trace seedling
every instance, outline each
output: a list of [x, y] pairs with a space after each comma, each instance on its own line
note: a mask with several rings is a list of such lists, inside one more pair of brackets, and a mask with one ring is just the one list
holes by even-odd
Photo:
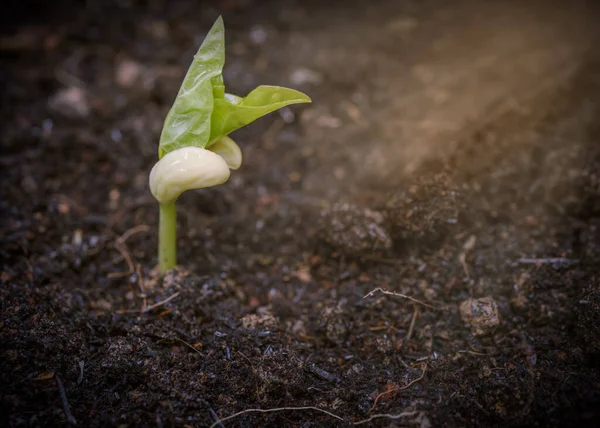
[[232, 132], [275, 110], [291, 104], [311, 102], [310, 98], [299, 91], [275, 86], [259, 86], [243, 98], [226, 93], [222, 75], [225, 58], [224, 28], [223, 19], [219, 17], [210, 30], [194, 58], [171, 109], [166, 117], [160, 139], [157, 162], [150, 173], [149, 182], [151, 192], [160, 205], [158, 260], [161, 274], [176, 266], [176, 210], [175, 203], [180, 194], [186, 190], [212, 187], [226, 182], [230, 175], [230, 169], [235, 170], [241, 166], [242, 156], [240, 148], [228, 135]]

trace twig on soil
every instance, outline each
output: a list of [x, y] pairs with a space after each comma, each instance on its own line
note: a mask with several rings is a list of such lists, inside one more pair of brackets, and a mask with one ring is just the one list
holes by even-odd
[[70, 425], [76, 425], [77, 423], [76, 419], [73, 416], [71, 412], [70, 407], [64, 386], [58, 375], [54, 375], [61, 399], [66, 419]]
[[376, 414], [366, 419], [361, 421], [355, 422], [352, 425], [356, 426], [364, 424], [370, 422], [375, 419], [382, 418], [386, 418], [396, 420], [394, 419], [399, 419], [404, 417], [408, 417], [417, 415], [419, 412], [414, 411], [412, 412], [403, 412], [399, 414], [393, 415], [395, 414]]
[[147, 313], [158, 307], [159, 307], [169, 302], [175, 298], [181, 293], [179, 291], [161, 301], [142, 309], [123, 309], [116, 312], [118, 313]]
[[163, 342], [172, 341], [176, 341], [180, 342], [188, 347], [197, 353], [201, 355], [202, 355], [202, 353], [192, 345], [189, 343], [179, 338], [175, 337], [176, 338], [168, 338], [162, 339], [157, 342], [159, 344]]
[[343, 418], [330, 412], [329, 411], [312, 406], [306, 406], [302, 407], [284, 407], [268, 409], [247, 409], [221, 419], [211, 425], [210, 428], [213, 428], [225, 421], [233, 419], [241, 415], [249, 413], [270, 413], [282, 411], [311, 410], [321, 412], [343, 422], [345, 422]]
[[150, 196], [149, 197], [138, 200], [128, 205], [117, 211], [109, 218], [108, 223], [110, 227], [120, 222], [123, 216], [129, 211], [142, 207], [146, 205], [154, 205], [156, 202], [154, 198]]
[[459, 261], [461, 264], [466, 277], [467, 277], [470, 281], [471, 277], [466, 260], [466, 254], [467, 253], [463, 252], [459, 255]]
[[458, 353], [467, 353], [472, 355], [481, 356], [488, 356], [492, 354], [484, 353], [472, 350], [459, 350]]
[[211, 414], [215, 420], [217, 425], [218, 425], [222, 428], [225, 428], [223, 424], [221, 422], [217, 414], [212, 408], [208, 407], [208, 409]]
[[225, 428], [223, 424], [221, 423], [219, 418], [216, 412], [215, 412], [207, 401], [203, 399], [200, 399], [200, 401], [204, 404], [211, 414], [213, 418], [217, 423], [220, 428]]
[[[397, 387], [383, 392], [377, 395], [372, 406], [370, 410], [371, 411], [375, 408], [378, 402], [379, 398], [380, 398], [385, 395], [410, 388], [412, 385], [419, 381], [423, 379], [425, 375], [427, 367], [427, 363], [423, 363], [425, 364], [422, 364], [422, 371], [421, 375], [417, 378], [413, 380], [406, 385], [402, 387]], [[356, 425], [359, 423], [355, 424]]]
[[365, 295], [363, 298], [371, 297], [375, 292], [380, 292], [387, 295], [390, 295], [407, 299], [424, 306], [435, 310], [436, 308], [424, 302], [414, 298], [410, 296], [395, 292], [385, 290], [379, 287], [379, 288], [374, 289]]
[[149, 312], [156, 308], [161, 306], [169, 302], [178, 296], [180, 293], [178, 290], [177, 292], [161, 301], [147, 307], [146, 309], [140, 310], [140, 312], [145, 313]]
[[242, 357], [246, 359], [250, 365], [252, 369], [253, 372], [255, 372], [255, 368], [252, 362], [245, 354], [238, 350], [236, 352], [242, 356]]
[[126, 277], [132, 275], [135, 271], [135, 267], [131, 256], [129, 253], [125, 243], [131, 236], [137, 233], [150, 231], [150, 227], [147, 225], [139, 225], [129, 229], [118, 238], [115, 240], [114, 248], [117, 249], [125, 260], [128, 266], [128, 271], [124, 272], [109, 273], [108, 276], [110, 278], [119, 278]]
[[[323, 413], [340, 421], [345, 422], [343, 418], [326, 410], [312, 406], [306, 406], [304, 407], [285, 407], [266, 409], [247, 409], [218, 420], [212, 424], [209, 428], [214, 428], [219, 425], [223, 426], [223, 422], [230, 420], [247, 413], [270, 413], [284, 411], [309, 410], [317, 411]], [[419, 412], [414, 411], [412, 412], [403, 412], [399, 414], [376, 414], [366, 419], [351, 423], [354, 426], [362, 425], [375, 419], [384, 418], [392, 419], [393, 420], [417, 415]]]
[[369, 331], [374, 332], [385, 330], [389, 330], [393, 328], [392, 326], [386, 325], [378, 325], [380, 326], [369, 327]]
[[425, 375], [427, 368], [427, 364], [425, 363], [423, 364], [422, 365], [422, 372], [420, 376], [407, 384], [407, 385], [398, 389], [399, 390], [403, 390], [407, 389], [417, 382], [423, 379]]
[[409, 342], [412, 336], [415, 324], [417, 318], [419, 313], [418, 306], [414, 305], [414, 309], [413, 316], [410, 323], [408, 332], [405, 338], [405, 344]]
[[137, 264], [136, 267], [136, 271], [138, 286], [140, 289], [140, 295], [142, 298], [142, 310], [145, 310], [147, 307], [147, 298], [146, 291], [144, 283], [142, 276], [141, 268], [141, 264]]
[[579, 263], [579, 259], [571, 259], [560, 257], [556, 258], [521, 258], [517, 261], [522, 264], [558, 264], [562, 263], [569, 264], [575, 264]]
[[148, 225], [142, 224], [129, 229], [125, 232], [116, 240], [116, 244], [122, 245], [123, 244], [133, 235], [137, 233], [150, 231], [150, 227]]
[[[311, 410], [323, 413], [340, 421], [345, 422], [343, 418], [326, 410], [312, 406], [305, 406], [301, 407], [285, 407], [266, 409], [247, 409], [217, 420], [209, 428], [214, 428], [218, 426], [223, 426], [223, 422], [233, 419], [244, 414], [253, 413], [270, 413], [284, 411]], [[355, 426], [362, 425], [376, 419], [380, 418], [397, 419], [416, 415], [419, 412], [404, 412], [396, 415], [390, 414], [376, 414], [364, 420], [350, 423]], [[380, 394], [376, 397], [375, 402], [371, 410], [375, 407], [379, 398], [384, 395], [393, 392], [404, 390], [409, 388], [417, 382], [424, 378], [427, 369], [427, 365], [425, 362], [422, 366], [422, 371], [421, 375], [404, 386]]]
[[83, 361], [79, 361], [79, 365], [80, 373], [78, 377], [77, 384], [80, 385], [83, 380], [84, 375], [84, 371], [85, 361], [81, 360]]
[[107, 274], [108, 278], [121, 278], [129, 276], [134, 273], [134, 264], [132, 259], [125, 245], [122, 245], [118, 243], [115, 243], [114, 248], [118, 250], [126, 262], [128, 266], [128, 270], [123, 272], [113, 272]]

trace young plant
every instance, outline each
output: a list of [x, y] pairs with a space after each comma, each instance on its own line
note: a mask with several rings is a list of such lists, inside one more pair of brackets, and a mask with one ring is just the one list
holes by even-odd
[[176, 265], [176, 212], [175, 203], [180, 194], [186, 190], [210, 187], [226, 182], [230, 175], [230, 169], [236, 170], [241, 166], [242, 158], [241, 150], [228, 134], [275, 110], [291, 104], [311, 102], [310, 98], [296, 90], [274, 86], [259, 86], [243, 98], [226, 93], [222, 75], [225, 58], [224, 28], [223, 21], [220, 16], [210, 30], [194, 58], [172, 107], [166, 117], [160, 139], [157, 162], [150, 173], [149, 182], [151, 192], [160, 205], [158, 261], [160, 271], [164, 273]]

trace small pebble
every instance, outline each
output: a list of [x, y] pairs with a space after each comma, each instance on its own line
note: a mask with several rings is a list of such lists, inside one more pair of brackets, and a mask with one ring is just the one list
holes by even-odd
[[498, 307], [495, 301], [492, 297], [486, 297], [475, 299], [471, 298], [464, 301], [460, 304], [460, 311], [463, 322], [469, 325], [474, 336], [483, 336], [492, 332], [500, 323]]

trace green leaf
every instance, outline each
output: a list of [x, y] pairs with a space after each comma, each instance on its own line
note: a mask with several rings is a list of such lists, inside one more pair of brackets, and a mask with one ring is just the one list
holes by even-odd
[[194, 58], [172, 107], [165, 120], [159, 143], [159, 157], [169, 152], [182, 147], [193, 146], [204, 148], [210, 140], [211, 130], [211, 118], [213, 111], [215, 97], [224, 96], [224, 87], [221, 75], [225, 59], [224, 28], [223, 20], [220, 16], [212, 27]]
[[225, 57], [224, 46], [224, 25], [221, 17], [219, 17], [205, 38], [188, 71], [174, 103], [165, 120], [159, 146], [159, 159], [165, 154], [179, 148], [191, 146], [205, 148], [231, 132], [242, 127], [267, 114], [290, 104], [311, 102], [307, 96], [295, 90], [273, 86], [259, 86], [244, 98], [226, 93], [222, 75]]
[[274, 86], [259, 86], [251, 92], [243, 99], [234, 95], [226, 94], [224, 98], [214, 99], [214, 108], [212, 114], [210, 136], [209, 141], [212, 141], [246, 125], [265, 115], [288, 105], [300, 103], [306, 103], [311, 102], [310, 98], [301, 92], [291, 89]]

